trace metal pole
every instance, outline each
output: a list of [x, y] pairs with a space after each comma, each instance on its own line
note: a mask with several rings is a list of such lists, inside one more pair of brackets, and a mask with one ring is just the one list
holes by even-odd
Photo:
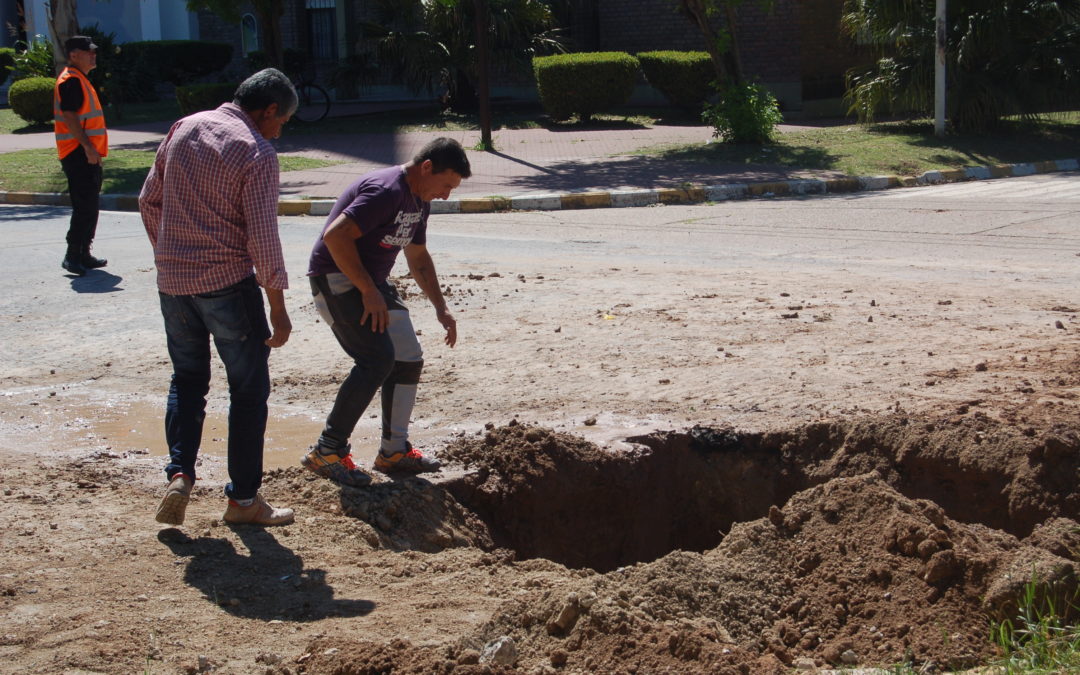
[[936, 18], [935, 22], [936, 46], [935, 81], [935, 135], [942, 138], [945, 134], [946, 84], [946, 0], [936, 0]]

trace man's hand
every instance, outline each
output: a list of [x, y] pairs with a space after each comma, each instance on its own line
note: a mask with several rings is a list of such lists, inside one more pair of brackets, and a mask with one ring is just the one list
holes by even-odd
[[278, 310], [271, 308], [270, 319], [272, 334], [269, 338], [265, 340], [265, 344], [272, 348], [277, 348], [283, 346], [289, 339], [292, 329], [292, 325], [285, 308]]
[[96, 148], [92, 145], [84, 146], [84, 150], [89, 164], [94, 165], [98, 165], [102, 163], [102, 159]]
[[456, 320], [447, 308], [442, 310], [437, 310], [437, 318], [446, 331], [445, 342], [451, 349], [455, 346], [457, 338], [456, 325]]
[[377, 333], [381, 333], [385, 331], [388, 325], [389, 319], [388, 308], [385, 299], [380, 291], [376, 287], [361, 293], [364, 311], [360, 321], [361, 326], [371, 317], [371, 330]]

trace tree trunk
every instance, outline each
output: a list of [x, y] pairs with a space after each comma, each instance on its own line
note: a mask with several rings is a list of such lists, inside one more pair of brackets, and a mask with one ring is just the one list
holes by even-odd
[[[717, 82], [721, 85], [727, 83], [740, 84], [743, 80], [735, 35], [735, 9], [722, 0], [679, 0], [678, 4], [679, 8], [701, 32], [705, 41], [705, 49], [709, 54], [717, 75]], [[709, 17], [709, 9], [714, 1], [723, 2], [725, 9], [725, 17], [727, 25], [726, 34], [728, 46], [727, 50], [721, 50], [721, 42], [724, 36], [711, 24]]]
[[67, 65], [67, 55], [63, 45], [69, 37], [78, 34], [77, 0], [51, 0], [46, 4], [48, 22], [53, 48], [53, 53], [56, 75]]
[[475, 22], [477, 61], [477, 87], [479, 114], [481, 130], [481, 147], [486, 151], [493, 151], [491, 112], [489, 89], [488, 49], [488, 32], [486, 4], [486, 0], [475, 0]]
[[[273, 66], [280, 69], [283, 65], [283, 53], [281, 27], [281, 20], [284, 10], [282, 0], [256, 0], [254, 5], [259, 21], [263, 39], [262, 50]], [[290, 72], [288, 75], [293, 76]]]

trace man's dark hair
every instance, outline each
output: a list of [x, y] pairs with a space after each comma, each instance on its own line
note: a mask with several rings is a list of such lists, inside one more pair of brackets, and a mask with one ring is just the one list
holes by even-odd
[[446, 170], [454, 171], [464, 179], [471, 177], [471, 167], [465, 151], [458, 141], [444, 137], [440, 137], [431, 141], [423, 147], [413, 159], [413, 164], [418, 165], [427, 159], [432, 161], [432, 173], [439, 173]]
[[255, 73], [243, 81], [238, 87], [235, 93], [233, 102], [247, 112], [262, 110], [277, 102], [279, 118], [294, 113], [297, 106], [298, 99], [294, 86], [288, 78], [279, 70], [272, 68], [266, 68]]

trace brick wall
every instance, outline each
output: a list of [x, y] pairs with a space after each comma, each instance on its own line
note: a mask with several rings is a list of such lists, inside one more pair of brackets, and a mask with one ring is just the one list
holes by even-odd
[[[598, 50], [636, 52], [663, 49], [686, 50], [703, 50], [705, 45], [703, 36], [690, 20], [676, 10], [674, 0], [596, 0], [598, 4]], [[798, 27], [794, 0], [775, 0], [773, 12], [767, 13], [752, 2], [743, 3], [738, 9], [737, 32], [744, 69], [749, 77], [767, 81], [799, 80]]]
[[802, 0], [800, 8], [801, 50], [802, 55], [801, 72], [806, 98], [826, 98], [842, 96], [844, 89], [844, 74], [849, 68], [872, 60], [869, 48], [857, 46], [853, 40], [841, 34], [840, 24], [844, 0]]
[[197, 15], [198, 30], [199, 40], [227, 43], [233, 46], [232, 60], [225, 70], [234, 79], [239, 80], [242, 73], [246, 73], [242, 46], [240, 25], [227, 23], [212, 13], [205, 10], [200, 10]]

